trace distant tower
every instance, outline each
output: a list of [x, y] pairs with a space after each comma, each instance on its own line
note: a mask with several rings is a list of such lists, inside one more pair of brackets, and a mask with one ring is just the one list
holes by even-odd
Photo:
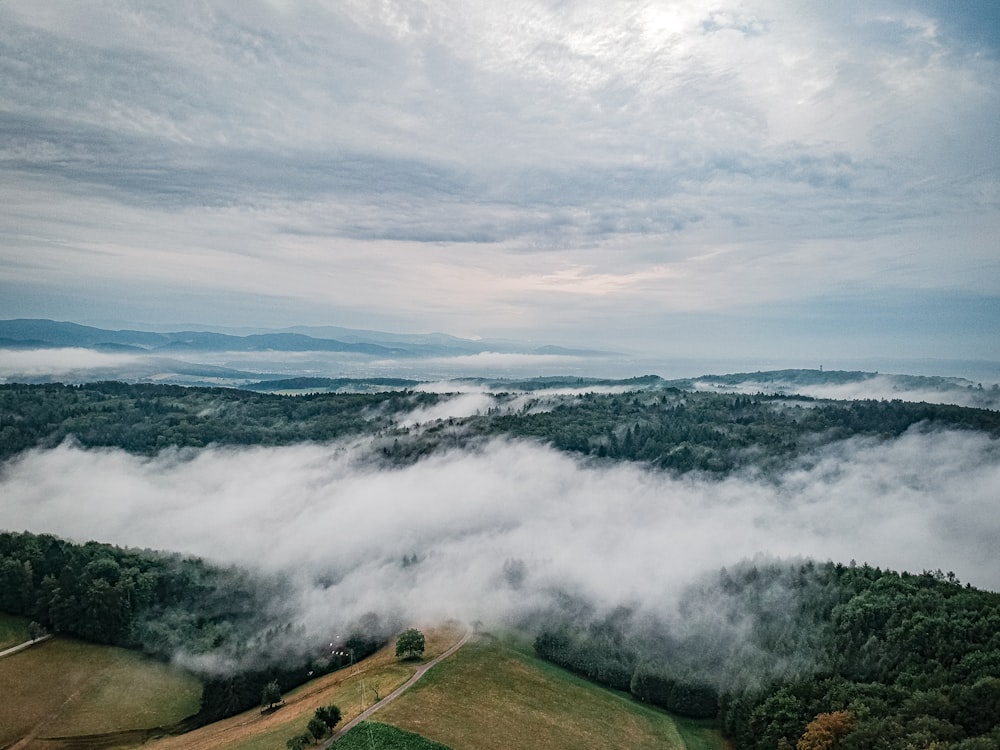
[[823, 365], [820, 365], [819, 370], [821, 373], [823, 370]]

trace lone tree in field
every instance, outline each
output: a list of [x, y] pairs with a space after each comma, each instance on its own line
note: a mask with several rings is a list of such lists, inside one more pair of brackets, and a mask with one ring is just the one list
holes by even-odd
[[309, 720], [307, 727], [308, 732], [317, 742], [323, 738], [330, 730], [326, 723], [317, 717], [315, 716]]
[[271, 708], [282, 701], [282, 695], [279, 683], [275, 679], [264, 686], [262, 691], [261, 704], [267, 709]]
[[410, 658], [419, 658], [424, 653], [425, 647], [425, 638], [422, 632], [414, 628], [410, 628], [399, 635], [397, 639], [395, 652], [397, 657]]
[[341, 721], [341, 712], [338, 706], [334, 705], [328, 705], [315, 709], [314, 717], [320, 721], [332, 731], [335, 726]]

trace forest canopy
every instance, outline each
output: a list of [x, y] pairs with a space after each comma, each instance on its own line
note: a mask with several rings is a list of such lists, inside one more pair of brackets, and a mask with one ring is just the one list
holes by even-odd
[[1000, 436], [1000, 412], [958, 406], [898, 401], [833, 401], [801, 397], [708, 393], [665, 387], [624, 393], [536, 394], [526, 400], [507, 393], [496, 393], [490, 408], [469, 416], [440, 419], [417, 427], [401, 423], [408, 414], [441, 403], [448, 395], [406, 390], [377, 393], [319, 393], [291, 396], [228, 389], [106, 382], [78, 386], [0, 384], [0, 461], [32, 448], [52, 448], [69, 439], [87, 448], [113, 447], [148, 456], [167, 448], [198, 448], [207, 446], [288, 445], [304, 442], [322, 442], [363, 435], [374, 436], [374, 459], [407, 464], [436, 451], [500, 436], [537, 440], [564, 451], [600, 459], [635, 461], [675, 472], [699, 471], [719, 475], [741, 468], [772, 469], [817, 446], [854, 436], [895, 437], [916, 426], [977, 430]]
[[[199, 721], [210, 721], [257, 705], [263, 685], [276, 679], [285, 691], [316, 674], [344, 666], [348, 661], [307, 638], [284, 599], [287, 584], [280, 579], [233, 567], [221, 567], [197, 558], [147, 550], [135, 550], [94, 542], [78, 544], [46, 534], [0, 532], [0, 611], [29, 618], [51, 632], [76, 636], [93, 642], [137, 649], [164, 661], [178, 658], [201, 675], [205, 684]], [[373, 618], [344, 642], [358, 660], [373, 651], [386, 640], [389, 629]]]
[[[851, 718], [836, 747], [855, 750], [871, 748], [994, 748], [1000, 746], [1000, 595], [961, 585], [954, 575], [939, 572], [901, 573], [864, 566], [806, 562], [798, 564], [745, 564], [722, 572], [687, 591], [688, 619], [681, 628], [651, 623], [624, 607], [604, 616], [586, 616], [586, 609], [569, 607], [570, 615], [544, 624], [535, 641], [536, 654], [579, 674], [676, 713], [697, 718], [718, 718], [725, 732], [741, 749], [764, 750], [795, 746], [818, 716], [843, 712]], [[719, 627], [719, 622], [740, 623], [738, 628]]]

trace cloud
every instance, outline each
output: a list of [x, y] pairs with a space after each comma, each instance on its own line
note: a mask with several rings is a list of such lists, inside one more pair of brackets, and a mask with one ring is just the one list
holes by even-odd
[[[423, 621], [446, 617], [500, 620], [548, 603], [553, 587], [608, 605], [636, 604], [658, 616], [669, 616], [681, 590], [704, 573], [758, 555], [856, 561], [911, 571], [941, 568], [982, 587], [1000, 590], [1000, 567], [992, 550], [1000, 530], [995, 507], [1000, 461], [996, 443], [980, 433], [910, 431], [895, 441], [852, 440], [823, 448], [771, 482], [735, 476], [716, 482], [689, 475], [676, 478], [636, 466], [590, 464], [530, 443], [497, 441], [482, 448], [435, 455], [405, 468], [377, 470], [365, 460], [367, 443], [170, 452], [144, 459], [116, 451], [85, 451], [70, 445], [29, 453], [2, 467], [0, 527], [198, 554], [216, 561], [291, 573], [299, 582], [298, 601], [304, 620], [317, 629], [370, 610]], [[504, 583], [503, 568], [511, 559], [523, 562], [524, 584], [516, 589]], [[402, 558], [415, 553], [420, 563], [403, 568]]]
[[[433, 406], [417, 409], [403, 416], [399, 421], [400, 426], [407, 427], [443, 419], [467, 417], [480, 413], [484, 413], [493, 406], [495, 402], [493, 398], [484, 392], [468, 391], [442, 400]], [[429, 389], [435, 393], [437, 389]]]
[[797, 394], [822, 399], [849, 400], [873, 399], [878, 400], [890, 400], [897, 399], [906, 401], [948, 404], [967, 407], [996, 409], [1000, 404], [1000, 393], [976, 388], [969, 381], [953, 382], [943, 382], [936, 387], [928, 384], [918, 386], [911, 383], [904, 377], [889, 375], [877, 375], [854, 382], [819, 384], [807, 384], [776, 380], [759, 382], [750, 380], [734, 385], [720, 384], [707, 380], [695, 383], [695, 389], [749, 394], [768, 393]]
[[503, 368], [515, 366], [521, 367], [528, 366], [536, 369], [576, 362], [582, 358], [572, 355], [550, 354], [530, 354], [486, 351], [473, 354], [447, 358], [447, 362], [458, 365], [467, 364], [478, 367], [496, 367]]
[[205, 321], [270, 325], [268, 310], [316, 324], [381, 317], [422, 330], [448, 329], [456, 321], [485, 336], [504, 336], [542, 328], [579, 338], [607, 319], [610, 332], [640, 328], [647, 341], [675, 313], [770, 308], [861, 288], [870, 300], [894, 289], [1000, 294], [993, 238], [1000, 232], [999, 155], [989, 133], [1000, 116], [998, 52], [982, 34], [973, 40], [961, 12], [917, 3], [842, 4], [811, 9], [772, 0], [718, 4], [626, 2], [614, 8], [588, 0], [552, 7], [536, 1], [473, 9], [457, 2], [346, 3], [184, 2], [157, 9], [126, 3], [10, 1], [0, 7], [0, 185], [11, 198], [0, 207], [2, 282], [34, 293], [16, 305], [42, 308], [71, 304], [78, 319], [110, 297], [127, 311], [197, 309]]
[[[485, 414], [494, 409], [503, 413], [517, 413], [524, 410], [534, 413], [549, 411], [565, 401], [564, 397], [594, 393], [615, 394], [629, 392], [630, 386], [595, 386], [584, 388], [545, 388], [525, 393], [515, 388], [505, 388], [502, 384], [494, 389], [459, 381], [448, 381], [420, 385], [414, 390], [453, 395], [429, 407], [420, 408], [402, 416], [397, 423], [402, 427], [413, 427], [440, 420], [468, 417], [478, 414]], [[496, 390], [502, 391], [503, 395], [497, 395]]]
[[130, 369], [146, 360], [145, 355], [107, 353], [81, 348], [62, 348], [56, 349], [21, 350], [0, 349], [0, 379], [7, 381], [15, 381], [19, 379], [43, 377], [54, 380], [67, 379], [82, 377], [97, 378], [103, 372], [118, 372], [124, 369]]

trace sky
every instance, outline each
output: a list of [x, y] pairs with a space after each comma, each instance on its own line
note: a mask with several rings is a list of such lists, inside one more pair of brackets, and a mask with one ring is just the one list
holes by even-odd
[[677, 356], [906, 356], [1000, 360], [1000, 6], [988, 0], [824, 2], [463, 2], [183, 0], [162, 4], [116, 0], [5, 0], [0, 6], [0, 318], [47, 317], [117, 327], [194, 323], [218, 327], [328, 325], [591, 346]]

